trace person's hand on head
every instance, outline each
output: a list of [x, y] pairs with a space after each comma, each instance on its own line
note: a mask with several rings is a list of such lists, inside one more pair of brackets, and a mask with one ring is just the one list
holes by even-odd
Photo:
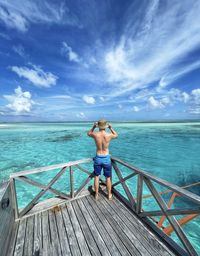
[[94, 128], [98, 127], [98, 122], [94, 122], [93, 128], [94, 126]]

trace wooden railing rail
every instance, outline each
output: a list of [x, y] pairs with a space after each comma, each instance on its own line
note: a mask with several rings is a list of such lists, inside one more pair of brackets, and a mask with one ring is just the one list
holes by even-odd
[[[170, 234], [173, 230], [175, 232], [182, 243], [188, 255], [194, 256], [198, 255], [188, 238], [184, 232], [181, 226], [184, 222], [183, 220], [179, 221], [175, 218], [176, 215], [191, 214], [187, 217], [187, 221], [191, 220], [200, 215], [200, 196], [199, 196], [176, 185], [164, 180], [149, 173], [145, 171], [135, 167], [117, 158], [112, 157], [112, 164], [115, 171], [120, 181], [113, 183], [113, 192], [117, 194], [126, 204], [128, 203], [129, 207], [141, 218], [156, 216], [162, 216], [160, 223], [160, 228], [164, 228], [162, 225], [166, 217], [170, 224], [163, 232]], [[168, 188], [168, 192], [170, 191], [179, 196], [186, 198], [197, 205], [197, 207], [186, 208], [182, 209], [170, 209], [174, 199], [170, 201], [167, 206], [161, 195], [164, 192], [158, 192], [152, 181], [158, 184]], [[146, 211], [142, 208], [143, 194], [143, 184], [145, 183], [151, 193], [148, 197], [153, 197], [156, 201], [160, 209], [155, 211]], [[135, 198], [134, 198], [130, 189], [125, 182], [135, 176], [138, 176], [137, 183], [137, 194]], [[133, 173], [123, 177], [121, 172], [117, 164], [124, 166], [133, 171]], [[122, 193], [120, 193], [115, 187], [119, 184], [121, 184], [128, 199], [128, 202]]]
[[[69, 200], [75, 197], [78, 197], [83, 190], [93, 177], [93, 173], [86, 170], [79, 165], [87, 163], [92, 162], [92, 158], [82, 160], [55, 165], [38, 168], [26, 171], [22, 171], [17, 173], [12, 174], [10, 177], [11, 188], [14, 205], [15, 215], [15, 219], [21, 218], [35, 206], [38, 202], [41, 197], [48, 191], [54, 194], [60, 198]], [[16, 180], [21, 181], [41, 189], [39, 193], [20, 211], [18, 205], [16, 187]], [[57, 180], [67, 171], [69, 171], [70, 179], [70, 194], [67, 194], [56, 189], [52, 187]], [[60, 169], [54, 177], [52, 177], [51, 181], [46, 185], [43, 184], [30, 178], [29, 175], [41, 173], [56, 169]], [[74, 186], [74, 170], [75, 168], [82, 172], [87, 173], [88, 177], [84, 181], [78, 188], [76, 192]]]

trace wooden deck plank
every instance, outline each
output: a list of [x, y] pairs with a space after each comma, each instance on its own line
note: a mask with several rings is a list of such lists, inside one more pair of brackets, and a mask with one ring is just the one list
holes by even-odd
[[96, 203], [91, 205], [87, 198], [83, 198], [82, 200], [84, 204], [91, 216], [97, 228], [101, 228], [99, 229], [102, 230], [102, 237], [105, 238], [105, 231], [110, 237], [110, 241], [112, 241], [117, 248], [120, 254], [121, 255], [125, 256], [130, 255], [130, 254], [118, 236], [115, 232], [112, 227], [103, 215], [99, 210], [97, 206], [96, 207]]
[[[113, 200], [113, 202], [116, 206], [118, 210], [119, 209], [130, 222], [140, 230], [141, 233], [148, 242], [150, 246], [151, 246], [164, 255], [170, 255], [174, 256], [175, 255], [170, 249], [166, 247], [166, 245], [162, 243], [158, 237], [145, 226], [139, 218], [130, 212], [130, 210], [121, 202], [116, 198], [115, 199], [117, 200]], [[163, 250], [164, 248], [165, 252]]]
[[67, 205], [67, 209], [69, 214], [72, 225], [74, 229], [75, 234], [77, 238], [77, 239], [82, 255], [91, 255], [90, 251], [88, 247], [83, 234], [78, 221], [77, 219], [71, 203], [68, 203]]
[[[136, 248], [132, 240], [129, 239], [129, 238], [122, 228], [120, 224], [119, 226], [120, 223], [114, 219], [112, 215], [110, 215], [109, 211], [103, 206], [101, 202], [96, 202], [96, 206], [97, 205], [99, 210], [99, 214], [103, 214], [104, 216], [113, 228], [115, 232], [119, 236], [121, 240], [124, 244], [131, 255], [141, 256], [142, 255]], [[95, 199], [91, 197], [88, 197], [88, 200], [93, 204], [95, 203]]]
[[101, 195], [100, 196], [101, 200], [101, 204], [104, 206], [115, 221], [118, 222], [118, 223], [121, 228], [128, 236], [133, 242], [135, 247], [136, 247], [138, 251], [142, 253], [142, 255], [146, 255], [151, 256], [151, 255], [148, 249], [145, 248], [142, 241], [139, 239], [137, 237], [134, 231], [129, 229], [125, 223], [126, 221], [126, 219], [121, 219], [112, 208], [110, 205], [111, 205], [111, 202], [107, 203], [106, 204], [106, 200], [104, 200], [105, 197]]
[[49, 224], [48, 211], [44, 212], [43, 211], [41, 215], [42, 217], [42, 238], [43, 250], [42, 252], [43, 256], [46, 256], [53, 255], [52, 253], [52, 249], [50, 235]]
[[59, 210], [55, 212], [55, 214], [58, 230], [58, 234], [60, 242], [61, 249], [62, 253], [63, 256], [67, 255], [71, 255], [71, 252], [69, 247], [69, 243], [67, 235], [64, 224], [62, 214], [61, 209], [59, 206]]
[[115, 196], [112, 201], [107, 200], [104, 195], [100, 195], [99, 199], [97, 202], [92, 195], [87, 195], [51, 209], [22, 219], [16, 223], [15, 230], [15, 240], [11, 246], [14, 250], [14, 255], [10, 249], [11, 255], [18, 256], [56, 256], [61, 256], [70, 255], [74, 256], [89, 255], [94, 255], [98, 256], [102, 255], [131, 256], [129, 255], [144, 256], [176, 256], [162, 242], [148, 227], [118, 199]]
[[60, 256], [62, 256], [60, 244], [56, 222], [54, 211], [53, 209], [48, 211], [49, 213], [49, 219], [50, 233], [51, 237], [52, 249], [53, 255]]
[[61, 208], [63, 216], [64, 223], [68, 238], [70, 250], [71, 250], [71, 254], [74, 256], [81, 256], [81, 254], [77, 241], [73, 228], [73, 227], [70, 220], [66, 206], [67, 205], [62, 206]]
[[151, 235], [148, 240], [143, 236], [141, 231], [138, 227], [137, 225], [133, 225], [133, 223], [127, 218], [126, 217], [121, 210], [121, 208], [117, 207], [117, 206], [114, 201], [116, 201], [117, 200], [113, 198], [113, 200], [112, 202], [108, 201], [104, 196], [102, 197], [106, 204], [108, 204], [115, 212], [121, 219], [129, 229], [133, 234], [134, 232], [135, 237], [140, 241], [142, 241], [143, 246], [145, 247], [152, 256], [161, 256], [161, 251], [163, 256], [164, 255], [169, 256], [171, 254], [167, 253], [165, 255], [165, 253], [162, 247], [162, 251], [160, 249], [159, 253], [149, 242]]
[[[78, 204], [83, 214], [86, 219], [92, 233], [96, 242], [97, 242], [99, 249], [102, 255], [112, 255], [109, 251], [112, 247], [112, 246], [109, 242], [109, 238], [105, 232], [104, 231], [104, 227], [101, 227], [97, 222], [96, 223], [94, 217], [92, 220], [91, 216], [91, 212], [90, 214], [89, 211], [91, 209], [86, 208], [84, 204], [83, 203], [82, 199], [80, 200], [78, 200]], [[98, 217], [96, 216], [95, 216], [96, 218]], [[111, 248], [108, 247], [111, 246]]]
[[34, 230], [34, 234], [33, 251], [33, 255], [36, 255], [41, 256], [42, 254], [42, 234], [41, 217], [41, 213], [39, 213], [35, 215]]
[[14, 254], [14, 256], [23, 256], [24, 244], [25, 238], [26, 228], [26, 224], [27, 220], [26, 219], [19, 221], [19, 227], [17, 237], [15, 249]]
[[80, 224], [81, 228], [86, 240], [88, 246], [92, 255], [95, 255], [100, 256], [101, 254], [98, 247], [90, 230], [90, 228], [86, 221], [87, 221], [84, 216], [77, 203], [77, 201], [74, 201], [72, 204], [77, 217]]
[[27, 219], [26, 236], [25, 242], [24, 245], [24, 251], [23, 255], [25, 256], [28, 255], [32, 255], [33, 245], [33, 241], [34, 235], [33, 237], [34, 227], [34, 216], [31, 216], [31, 217]]

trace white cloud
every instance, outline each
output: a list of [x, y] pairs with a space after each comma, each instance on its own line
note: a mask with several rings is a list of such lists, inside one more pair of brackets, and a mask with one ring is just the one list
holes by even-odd
[[19, 30], [17, 31], [26, 32], [31, 23], [51, 23], [64, 24], [81, 27], [78, 17], [72, 13], [63, 1], [59, 3], [58, 2], [54, 3], [53, 2], [36, 0], [32, 1], [24, 1], [18, 0], [17, 4], [11, 0], [2, 0], [0, 3], [0, 21], [5, 24], [9, 28], [13, 28]]
[[121, 109], [124, 107], [120, 104], [118, 104], [118, 108]]
[[200, 104], [200, 88], [192, 90], [191, 95], [193, 96], [194, 100], [194, 101], [196, 104]]
[[84, 113], [82, 112], [81, 112], [76, 115], [78, 118], [85, 119], [86, 117]]
[[118, 90], [111, 90], [113, 97], [115, 97], [129, 91], [136, 89], [141, 89], [149, 86], [154, 82], [159, 82], [160, 87], [164, 88], [169, 84], [183, 75], [191, 71], [200, 67], [200, 61], [186, 62], [180, 66], [180, 60], [199, 47], [200, 41], [200, 1], [192, 0], [190, 2], [175, 0], [172, 7], [170, 1], [166, 1], [164, 10], [162, 4], [157, 1], [149, 1], [147, 5], [141, 5], [142, 10], [138, 10], [141, 14], [141, 20], [135, 20], [133, 13], [135, 5], [131, 5], [127, 14], [126, 26], [119, 42], [113, 42], [113, 46], [108, 49], [105, 54], [104, 65], [108, 80], [113, 87], [118, 87]]
[[24, 58], [28, 57], [27, 56], [25, 52], [25, 50], [23, 46], [21, 45], [14, 45], [12, 48], [14, 52], [15, 52], [20, 56]]
[[8, 9], [2, 8], [0, 5], [0, 21], [2, 21], [6, 26], [10, 28], [14, 28], [22, 32], [23, 32], [27, 31], [28, 27], [28, 23], [26, 19], [19, 13], [13, 10], [14, 11], [12, 11]]
[[165, 107], [164, 106], [161, 101], [157, 100], [152, 96], [148, 99], [148, 101], [149, 107], [153, 109], [161, 108]]
[[133, 109], [134, 112], [139, 112], [140, 110], [141, 109], [137, 106], [134, 106]]
[[82, 100], [88, 104], [94, 104], [95, 102], [95, 101], [94, 97], [90, 96], [84, 95], [82, 99], [84, 99]]
[[55, 96], [51, 96], [48, 98], [57, 99], [71, 99], [72, 97], [68, 95], [53, 95]]
[[12, 95], [6, 95], [2, 96], [10, 103], [6, 105], [7, 108], [13, 111], [14, 111], [15, 114], [19, 114], [28, 113], [30, 112], [33, 104], [35, 104], [33, 100], [31, 99], [32, 97], [31, 93], [27, 91], [25, 91], [23, 92], [21, 87], [19, 86], [13, 91], [16, 92]]
[[70, 46], [65, 42], [64, 43], [63, 41], [61, 50], [62, 54], [65, 54], [69, 60], [70, 61], [74, 62], [79, 63], [82, 61], [81, 59], [76, 52], [74, 52]]
[[52, 86], [55, 85], [58, 78], [58, 77], [53, 74], [50, 72], [45, 72], [38, 66], [33, 65], [33, 68], [21, 67], [14, 66], [10, 68], [11, 70], [19, 75], [19, 77], [23, 77], [27, 79], [33, 84], [38, 87], [45, 87], [47, 88]]

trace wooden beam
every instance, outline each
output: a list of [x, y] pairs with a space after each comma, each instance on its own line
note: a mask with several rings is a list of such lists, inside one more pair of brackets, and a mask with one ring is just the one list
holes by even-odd
[[121, 180], [117, 182], [116, 182], [111, 186], [114, 187], [120, 184], [133, 177], [137, 175], [137, 173], [133, 173], [127, 176]]
[[142, 175], [142, 176], [154, 181], [164, 186], [169, 188], [173, 191], [178, 193], [196, 203], [199, 205], [200, 205], [200, 196], [197, 195], [176, 185], [164, 180], [149, 173], [144, 171], [144, 170], [137, 168], [117, 158], [113, 157], [111, 157], [112, 160], [121, 164], [125, 166], [135, 172]]
[[[19, 177], [14, 178], [20, 181], [22, 181], [37, 187], [42, 188], [40, 189], [45, 189], [46, 187], [46, 185], [44, 185], [27, 177], [23, 176]], [[67, 199], [71, 198], [70, 197], [70, 196], [53, 188], [51, 186], [48, 190], [53, 193], [57, 195], [62, 198]]]
[[[166, 210], [166, 212], [169, 216], [174, 215], [182, 215], [193, 214], [197, 214], [199, 213], [200, 215], [200, 209], [198, 208], [187, 208], [185, 209], [170, 209]], [[150, 216], [162, 216], [163, 214], [163, 212], [158, 210], [159, 211], [150, 211], [146, 212], [146, 211], [140, 213], [139, 216], [143, 218], [143, 217]]]
[[88, 174], [89, 175], [92, 173], [88, 171], [83, 168], [79, 165], [74, 165], [74, 167], [76, 167], [83, 172]]
[[68, 167], [70, 168], [70, 193], [72, 199], [74, 196], [74, 178], [73, 173], [72, 166]]
[[75, 191], [74, 197], [77, 197], [82, 191], [89, 182], [94, 176], [93, 172], [92, 175], [91, 173], [88, 177], [82, 184], [76, 192]]
[[154, 196], [164, 215], [166, 215], [167, 219], [174, 229], [174, 230], [182, 243], [189, 254], [189, 255], [194, 256], [198, 256], [198, 255], [194, 248], [188, 239], [178, 222], [175, 218], [174, 216], [169, 216], [166, 211], [168, 210], [168, 208], [166, 204], [150, 180], [149, 180], [145, 177], [144, 176], [144, 180], [149, 189]]
[[139, 174], [138, 176], [137, 187], [137, 201], [136, 208], [136, 212], [138, 215], [141, 211], [142, 205], [142, 201], [143, 185], [143, 179], [142, 175]]
[[86, 159], [80, 160], [66, 163], [54, 165], [42, 167], [30, 170], [27, 170], [19, 172], [14, 173], [10, 175], [10, 178], [15, 178], [21, 176], [25, 176], [31, 174], [39, 173], [44, 172], [51, 170], [62, 168], [66, 168], [74, 165], [85, 163], [93, 161], [93, 159], [92, 158], [88, 158]]
[[29, 211], [35, 204], [42, 195], [43, 197], [43, 195], [49, 188], [50, 187], [53, 185], [64, 172], [66, 168], [65, 166], [62, 170], [61, 168], [61, 172], [60, 170], [55, 177], [49, 182], [45, 189], [41, 190], [34, 198], [20, 213], [20, 217], [21, 217]]
[[12, 206], [14, 210], [15, 214], [15, 218], [16, 220], [19, 216], [19, 213], [17, 200], [16, 187], [15, 183], [15, 179], [11, 178], [10, 181], [11, 188], [12, 202]]
[[[127, 185], [125, 185], [127, 184], [123, 182], [121, 183], [126, 194], [129, 200], [131, 205], [132, 205], [132, 206], [134, 209], [136, 204], [134, 199]], [[113, 161], [112, 162], [113, 168], [114, 168], [117, 175], [120, 181], [122, 181], [123, 178], [121, 173], [118, 167], [117, 168], [117, 164]]]

